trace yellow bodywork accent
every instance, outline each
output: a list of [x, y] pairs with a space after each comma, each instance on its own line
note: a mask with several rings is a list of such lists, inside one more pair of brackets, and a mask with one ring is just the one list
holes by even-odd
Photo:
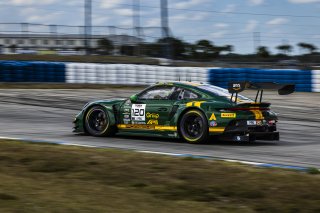
[[264, 119], [264, 117], [261, 111], [259, 110], [249, 110], [254, 113], [255, 117], [255, 119]]
[[211, 121], [212, 120], [216, 120], [216, 117], [214, 113], [213, 112], [209, 120]]
[[202, 103], [206, 101], [198, 101], [200, 102], [195, 102], [194, 105], [195, 106], [200, 108]]
[[175, 126], [168, 126], [156, 125], [140, 124], [119, 124], [116, 126], [120, 129], [139, 129], [148, 130], [165, 131], [177, 131], [177, 127]]
[[196, 86], [195, 87], [202, 85], [200, 83], [190, 82], [188, 82], [186, 81], [182, 83], [187, 84], [192, 86]]
[[192, 101], [194, 102], [189, 102], [185, 105], [188, 107], [194, 106], [197, 107], [201, 107], [201, 104], [206, 101]]
[[175, 126], [155, 126], [155, 130], [166, 131], [177, 131], [177, 127]]
[[221, 132], [219, 133], [224, 132], [225, 128], [226, 127], [209, 127], [209, 132]]

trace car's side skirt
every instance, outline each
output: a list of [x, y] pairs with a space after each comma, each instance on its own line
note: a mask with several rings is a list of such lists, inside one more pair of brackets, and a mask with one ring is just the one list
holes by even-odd
[[[179, 131], [178, 130], [177, 126], [172, 126], [158, 125], [138, 124], [118, 124], [117, 127], [119, 131], [120, 132], [124, 132], [122, 131], [129, 132], [127, 131], [141, 133], [143, 134], [146, 133], [151, 133], [153, 132], [157, 134], [166, 133], [176, 133]], [[210, 127], [209, 130], [209, 134], [212, 135], [216, 135], [224, 133], [225, 127]]]

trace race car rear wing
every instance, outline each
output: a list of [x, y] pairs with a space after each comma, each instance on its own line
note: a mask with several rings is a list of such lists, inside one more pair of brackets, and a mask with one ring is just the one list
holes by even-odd
[[256, 103], [259, 99], [260, 104], [262, 101], [263, 91], [266, 90], [278, 90], [278, 94], [281, 95], [287, 95], [293, 93], [295, 89], [295, 85], [293, 84], [280, 84], [272, 82], [255, 83], [246, 81], [244, 82], [229, 82], [228, 87], [228, 91], [232, 94], [231, 98], [231, 102], [233, 99], [236, 103], [237, 101], [238, 94], [246, 89], [252, 89], [257, 90], [255, 101]]

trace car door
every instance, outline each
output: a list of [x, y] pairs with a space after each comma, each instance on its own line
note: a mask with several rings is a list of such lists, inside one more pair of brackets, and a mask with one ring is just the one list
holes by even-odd
[[156, 86], [149, 89], [138, 94], [138, 98], [136, 102], [132, 104], [129, 100], [121, 107], [120, 120], [121, 124], [129, 124], [136, 125], [136, 127], [143, 125], [153, 125], [151, 126], [158, 125], [169, 125], [170, 121], [170, 114], [173, 108], [173, 105], [176, 100], [172, 100], [170, 97], [175, 89], [173, 86], [166, 85]]

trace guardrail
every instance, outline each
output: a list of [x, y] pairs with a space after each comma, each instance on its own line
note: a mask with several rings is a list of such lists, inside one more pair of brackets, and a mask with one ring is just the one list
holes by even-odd
[[282, 83], [291, 83], [296, 84], [296, 90], [306, 92], [320, 92], [320, 70], [272, 69], [236, 68], [210, 68], [188, 67], [170, 67], [146, 65], [122, 64], [106, 64], [84, 63], [35, 62], [9, 61], [0, 61], [0, 82], [45, 82], [68, 83], [107, 84], [136, 85], [147, 85], [162, 81], [183, 81], [204, 82], [226, 88], [229, 81], [275, 82]]

